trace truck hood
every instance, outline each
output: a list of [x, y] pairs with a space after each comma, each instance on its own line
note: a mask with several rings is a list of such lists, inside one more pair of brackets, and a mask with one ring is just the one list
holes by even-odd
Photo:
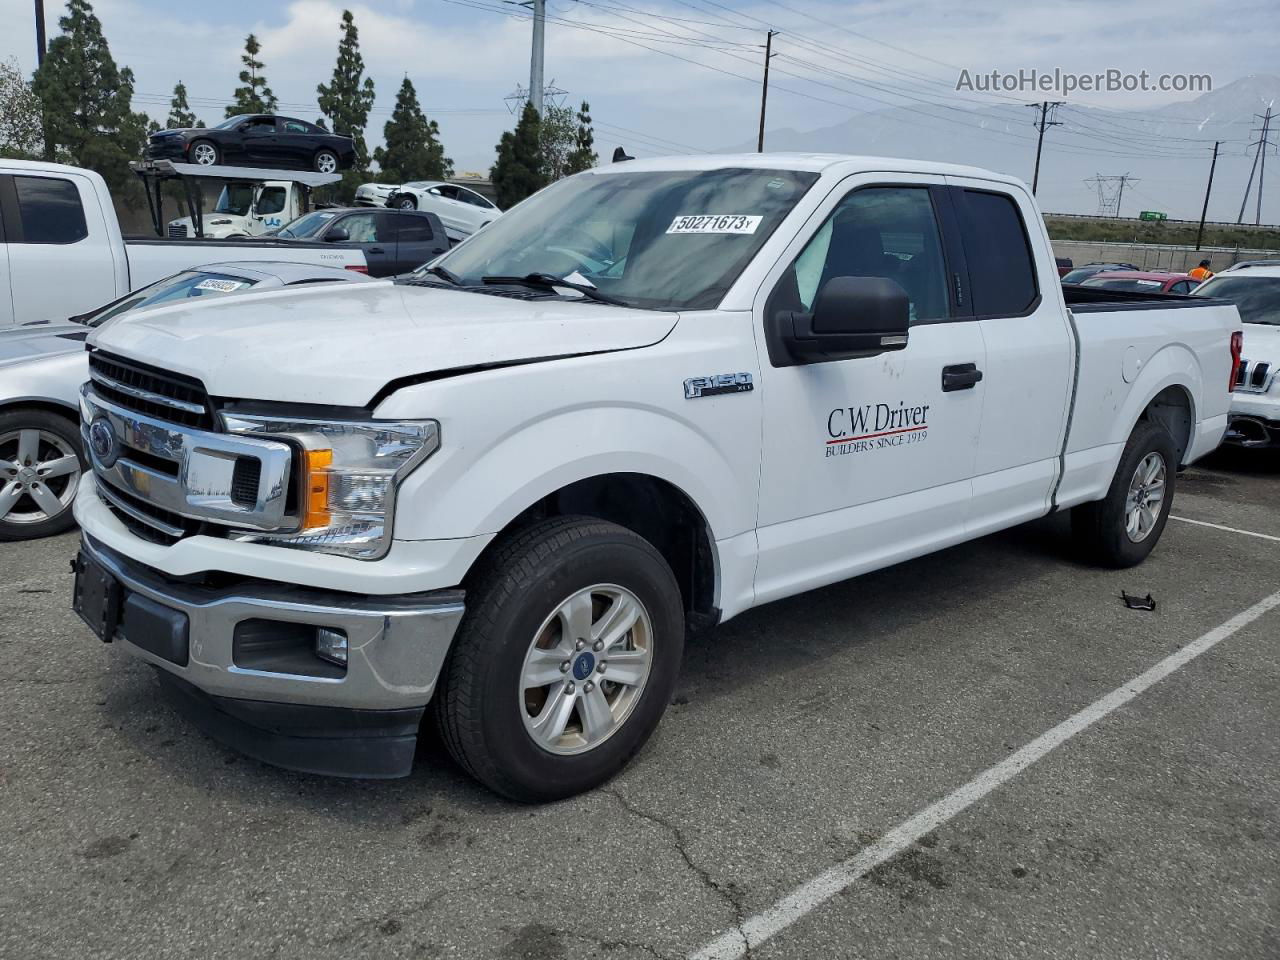
[[0, 330], [0, 367], [63, 354], [84, 352], [85, 347], [84, 341], [90, 330], [82, 324], [63, 322], [42, 323], [38, 322]]
[[1251, 362], [1266, 362], [1274, 365], [1280, 362], [1280, 326], [1268, 324], [1244, 323], [1242, 327], [1243, 333], [1243, 357]]
[[91, 346], [202, 380], [210, 395], [229, 398], [364, 407], [391, 381], [439, 372], [644, 347], [662, 340], [678, 322], [677, 314], [623, 308], [589, 301], [518, 300], [507, 297], [385, 282], [283, 291], [156, 309], [122, 317], [89, 337]]

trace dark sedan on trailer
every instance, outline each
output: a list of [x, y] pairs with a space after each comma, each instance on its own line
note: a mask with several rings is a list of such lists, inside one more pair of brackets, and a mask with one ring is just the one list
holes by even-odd
[[211, 128], [176, 129], [160, 131], [150, 135], [146, 151], [147, 159], [165, 159], [208, 166], [221, 164], [270, 168], [298, 168], [325, 173], [337, 173], [352, 166], [355, 156], [354, 141], [349, 137], [336, 135], [306, 121], [273, 115], [241, 115], [230, 118]]

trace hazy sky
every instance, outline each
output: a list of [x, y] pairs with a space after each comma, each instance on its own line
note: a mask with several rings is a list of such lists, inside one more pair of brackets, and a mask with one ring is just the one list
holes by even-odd
[[[758, 116], [760, 63], [766, 26], [779, 29], [768, 126], [805, 130], [842, 122], [859, 111], [882, 109], [884, 100], [906, 104], [921, 99], [961, 105], [953, 88], [960, 67], [981, 71], [1030, 67], [1088, 72], [1114, 67], [1132, 71], [1209, 73], [1219, 87], [1249, 73], [1276, 73], [1275, 0], [1244, 0], [1229, 7], [1188, 0], [1116, 2], [903, 0], [836, 3], [813, 0], [658, 0], [550, 0], [546, 76], [576, 100], [591, 100], [602, 155], [621, 142], [639, 156], [692, 147], [705, 150], [753, 139]], [[323, 0], [193, 3], [152, 0], [99, 0], [95, 4], [115, 58], [138, 76], [135, 106], [163, 119], [174, 82], [184, 80], [197, 113], [209, 122], [219, 119], [235, 85], [243, 39], [250, 30], [259, 36], [268, 79], [285, 112], [316, 119], [315, 85], [330, 78], [343, 5]], [[366, 64], [379, 92], [367, 134], [378, 143], [402, 75], [412, 77], [428, 114], [438, 121], [457, 170], [488, 170], [499, 134], [512, 123], [502, 98], [528, 79], [529, 21], [493, 11], [520, 12], [499, 0], [391, 0], [353, 5]], [[0, 57], [16, 56], [25, 70], [34, 67], [32, 0], [0, 0]], [[1077, 98], [1091, 105], [1128, 109], [1156, 106], [1187, 95], [1094, 93]], [[61, 5], [46, 0], [50, 34], [56, 34]]]

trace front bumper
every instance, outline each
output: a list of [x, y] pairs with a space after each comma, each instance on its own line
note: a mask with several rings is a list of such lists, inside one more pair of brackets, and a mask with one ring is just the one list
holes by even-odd
[[149, 141], [145, 149], [144, 155], [147, 160], [165, 159], [185, 160], [187, 143], [185, 139], [180, 137], [172, 137], [157, 141]]
[[[409, 773], [418, 722], [430, 698], [464, 610], [461, 590], [445, 590], [395, 597], [368, 597], [241, 579], [226, 586], [168, 578], [130, 560], [86, 535], [82, 542], [83, 554], [110, 572], [122, 584], [122, 624], [114, 637], [130, 653], [158, 668], [179, 703], [206, 733], [252, 756], [293, 769], [347, 776], [398, 777]], [[316, 626], [344, 631], [349, 644], [345, 671], [315, 657], [307, 639]]]

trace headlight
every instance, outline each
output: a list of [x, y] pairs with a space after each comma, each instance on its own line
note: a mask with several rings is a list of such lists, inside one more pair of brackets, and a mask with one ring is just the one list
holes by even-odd
[[220, 218], [216, 219], [209, 220], [210, 225], [229, 225], [233, 223], [232, 219], [224, 218]]
[[268, 543], [369, 560], [384, 556], [390, 545], [396, 488], [406, 475], [439, 448], [439, 423], [433, 420], [404, 422], [362, 421], [321, 421], [223, 411], [224, 427], [231, 433], [262, 435], [294, 445], [299, 529], [286, 533], [235, 532], [231, 535], [241, 541]]

